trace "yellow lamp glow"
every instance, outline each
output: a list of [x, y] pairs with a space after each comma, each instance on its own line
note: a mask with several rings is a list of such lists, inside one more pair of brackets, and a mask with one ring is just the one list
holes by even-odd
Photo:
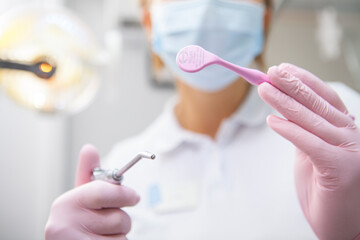
[[0, 61], [13, 63], [12, 67], [2, 64], [9, 67], [0, 67], [0, 83], [10, 97], [25, 106], [44, 112], [54, 112], [58, 111], [75, 112], [80, 110], [87, 106], [94, 96], [98, 87], [99, 80], [96, 70], [96, 59], [99, 52], [97, 42], [85, 24], [72, 14], [63, 9], [40, 6], [38, 7], [31, 6], [14, 9], [0, 18]]
[[39, 67], [39, 68], [42, 72], [47, 73], [51, 72], [53, 69], [53, 67], [48, 63], [41, 63]]

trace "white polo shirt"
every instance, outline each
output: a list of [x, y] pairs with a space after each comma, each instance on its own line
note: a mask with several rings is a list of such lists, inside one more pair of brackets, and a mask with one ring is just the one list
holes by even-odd
[[[292, 144], [278, 135], [266, 125], [265, 120], [267, 115], [273, 112], [258, 96], [257, 89], [253, 87], [243, 105], [229, 118], [223, 121], [215, 141], [207, 136], [191, 132], [181, 128], [174, 115], [175, 98], [168, 103], [163, 113], [141, 134], [117, 144], [109, 154], [104, 166], [110, 168], [120, 168], [139, 152], [145, 150], [154, 153], [157, 157], [155, 161], [144, 159], [125, 174], [123, 184], [133, 188], [141, 195], [142, 199], [137, 206], [124, 209], [132, 217], [133, 227], [128, 237], [132, 240], [217, 240], [221, 239], [232, 240], [245, 239], [298, 240], [316, 239], [300, 208], [295, 189], [293, 173], [295, 150]], [[358, 94], [341, 84], [334, 84], [339, 88], [350, 111], [359, 120], [360, 98]]]

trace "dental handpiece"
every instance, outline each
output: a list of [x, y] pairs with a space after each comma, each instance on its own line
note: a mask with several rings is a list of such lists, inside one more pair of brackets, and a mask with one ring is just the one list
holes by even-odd
[[121, 184], [121, 183], [123, 179], [123, 174], [127, 171], [143, 158], [154, 160], [156, 158], [155, 154], [154, 154], [147, 152], [140, 152], [129, 162], [123, 167], [120, 169], [108, 169], [94, 168], [93, 173], [92, 180], [103, 180], [116, 184]]

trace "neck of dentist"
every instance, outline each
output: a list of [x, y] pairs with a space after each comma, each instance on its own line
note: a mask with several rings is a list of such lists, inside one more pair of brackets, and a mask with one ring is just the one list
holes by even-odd
[[185, 129], [194, 132], [207, 135], [214, 139], [220, 126], [222, 121], [232, 115], [244, 101], [250, 89], [250, 84], [242, 79], [240, 78], [224, 89], [217, 92], [204, 92], [191, 87], [182, 81], [178, 80], [176, 81], [177, 89], [179, 97], [179, 101], [175, 108], [175, 115], [180, 125]]

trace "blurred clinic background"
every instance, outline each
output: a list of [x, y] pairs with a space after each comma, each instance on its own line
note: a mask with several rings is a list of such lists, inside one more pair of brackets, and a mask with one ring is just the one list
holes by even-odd
[[[73, 186], [78, 153], [83, 144], [92, 143], [98, 148], [102, 157], [106, 156], [114, 143], [142, 131], [162, 110], [164, 103], [174, 92], [170, 78], [165, 73], [159, 77], [152, 71], [151, 56], [148, 44], [140, 22], [141, 11], [136, 0], [0, 0], [0, 66], [8, 68], [0, 70], [0, 197], [0, 239], [13, 240], [34, 240], [43, 239], [43, 231], [51, 203], [59, 195]], [[308, 69], [326, 81], [341, 81], [360, 92], [360, 0], [277, 0], [275, 7], [275, 12], [266, 52], [266, 61], [269, 66], [285, 62], [290, 62]]]

